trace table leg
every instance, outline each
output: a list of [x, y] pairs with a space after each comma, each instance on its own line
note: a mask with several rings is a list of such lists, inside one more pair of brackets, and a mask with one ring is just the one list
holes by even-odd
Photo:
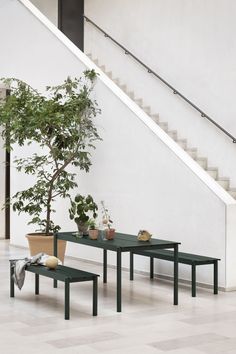
[[150, 279], [153, 279], [154, 277], [154, 258], [152, 257], [150, 257]]
[[192, 284], [192, 297], [196, 297], [196, 265], [192, 265], [192, 280], [191, 278]]
[[97, 316], [97, 300], [98, 296], [97, 285], [97, 277], [94, 277], [93, 282], [93, 316]]
[[13, 281], [14, 267], [13, 269], [12, 265], [10, 261], [10, 297], [14, 297], [15, 293], [14, 295], [14, 279]]
[[134, 256], [133, 252], [130, 252], [130, 280], [132, 281], [134, 278]]
[[178, 244], [174, 246], [174, 305], [178, 305]]
[[70, 283], [68, 279], [66, 279], [65, 282], [65, 320], [69, 320], [70, 316]]
[[218, 260], [214, 261], [214, 294], [218, 294], [218, 261], [216, 261]]
[[122, 286], [121, 285], [121, 261], [122, 263], [121, 256], [121, 251], [119, 248], [117, 251], [117, 312], [121, 312], [122, 293], [121, 290]]
[[[57, 234], [54, 234], [53, 247], [54, 245], [54, 256], [57, 257], [58, 251], [58, 245]], [[53, 287], [56, 288], [57, 288], [57, 280], [53, 280]]]
[[35, 274], [35, 294], [38, 295], [39, 293], [39, 274]]
[[104, 249], [103, 252], [103, 283], [107, 283], [107, 250]]

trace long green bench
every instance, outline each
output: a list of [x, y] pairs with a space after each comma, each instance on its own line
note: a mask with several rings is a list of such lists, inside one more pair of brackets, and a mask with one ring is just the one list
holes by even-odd
[[[91, 281], [93, 282], [93, 316], [97, 316], [97, 279], [99, 275], [92, 273], [72, 268], [60, 265], [54, 270], [48, 268], [42, 265], [28, 265], [25, 270], [31, 272], [35, 274], [35, 294], [39, 296], [39, 275], [51, 278], [57, 281], [61, 281], [65, 283], [65, 305], [64, 309], [65, 315], [65, 320], [69, 320], [70, 316], [70, 283], [78, 282]], [[14, 286], [14, 282], [13, 278], [14, 270], [11, 259], [10, 264], [10, 297], [15, 297]]]
[[[213, 264], [213, 284], [214, 294], [218, 294], [218, 261], [221, 259], [187, 253], [179, 252], [178, 255], [178, 262], [184, 264], [191, 265], [192, 269], [192, 275], [191, 279], [192, 285], [192, 297], [196, 297], [196, 266], [202, 265]], [[153, 279], [154, 277], [154, 260], [155, 258], [174, 262], [174, 255], [173, 251], [169, 250], [146, 250], [144, 251], [140, 251], [130, 252], [130, 280], [134, 280], [134, 254], [150, 257], [150, 278]]]

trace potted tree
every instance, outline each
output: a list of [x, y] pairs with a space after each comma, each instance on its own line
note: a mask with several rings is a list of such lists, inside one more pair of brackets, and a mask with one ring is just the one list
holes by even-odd
[[94, 219], [97, 217], [97, 212], [98, 208], [91, 195], [85, 196], [83, 196], [79, 194], [77, 194], [74, 199], [75, 200], [71, 200], [71, 207], [69, 210], [69, 215], [71, 220], [74, 220], [77, 225], [78, 231], [77, 237], [81, 237], [84, 235], [88, 235], [89, 224], [90, 226], [92, 222], [90, 218], [91, 213]]
[[[26, 189], [17, 192], [8, 203], [12, 204], [13, 210], [19, 213], [26, 212], [31, 218], [28, 224], [36, 224], [39, 233], [27, 236], [29, 242], [40, 241], [39, 248], [32, 247], [31, 255], [42, 251], [52, 254], [52, 234], [60, 229], [60, 226], [55, 224], [51, 217], [54, 211], [53, 204], [57, 199], [70, 197], [70, 191], [77, 186], [76, 175], [69, 170], [72, 165], [82, 170], [89, 171], [91, 164], [91, 150], [95, 147], [94, 143], [100, 139], [93, 119], [99, 112], [96, 101], [91, 98], [91, 94], [96, 76], [95, 70], [85, 71], [83, 77], [78, 79], [67, 78], [61, 85], [46, 88], [46, 93], [42, 94], [21, 80], [15, 79], [3, 79], [4, 84], [9, 85], [11, 90], [11, 95], [4, 101], [0, 101], [0, 119], [1, 135], [5, 142], [6, 150], [11, 151], [15, 143], [22, 148], [26, 145], [35, 144], [39, 147], [36, 152], [26, 157], [16, 158], [14, 162], [17, 170], [28, 175], [33, 175], [34, 183]], [[44, 241], [51, 246], [49, 250], [43, 245]]]

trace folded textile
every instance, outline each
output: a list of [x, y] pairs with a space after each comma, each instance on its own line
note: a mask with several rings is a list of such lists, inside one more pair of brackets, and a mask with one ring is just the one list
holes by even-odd
[[[26, 266], [31, 265], [45, 265], [46, 261], [50, 256], [44, 253], [40, 253], [36, 255], [29, 258], [25, 257], [27, 258], [16, 260], [11, 260], [11, 266], [14, 270], [13, 277], [14, 282], [21, 291], [22, 286], [23, 288], [25, 277], [25, 270]], [[57, 264], [62, 264], [59, 259]]]

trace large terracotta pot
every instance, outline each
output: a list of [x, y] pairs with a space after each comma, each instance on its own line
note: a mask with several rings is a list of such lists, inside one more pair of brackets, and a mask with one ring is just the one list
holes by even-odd
[[[47, 236], [41, 233], [33, 233], [31, 234], [27, 234], [26, 237], [27, 238], [30, 250], [30, 255], [33, 256], [41, 252], [43, 252], [49, 255], [54, 255], [53, 242], [54, 238], [53, 234], [52, 236]], [[58, 240], [58, 258], [62, 261], [60, 262], [64, 263], [64, 259], [66, 247], [66, 241], [62, 240]]]

